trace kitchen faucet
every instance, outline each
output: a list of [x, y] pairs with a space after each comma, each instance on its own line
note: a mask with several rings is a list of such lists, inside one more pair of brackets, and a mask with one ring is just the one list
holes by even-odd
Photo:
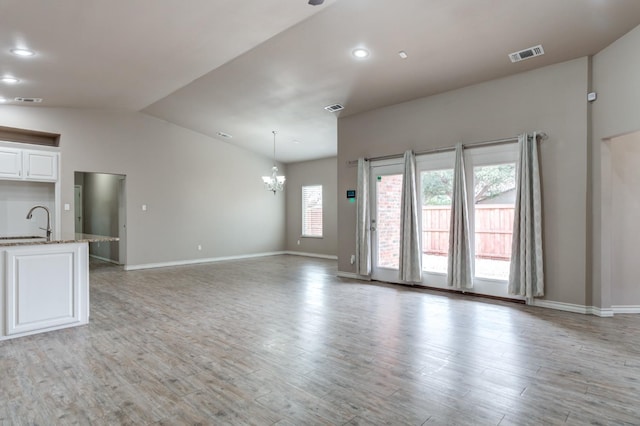
[[39, 205], [32, 207], [29, 211], [26, 217], [26, 219], [32, 219], [32, 214], [35, 209], [41, 208], [45, 210], [47, 215], [47, 227], [45, 228], [38, 228], [46, 231], [46, 235], [47, 241], [50, 241], [52, 232], [50, 220], [50, 212], [48, 208], [44, 206], [40, 205]]

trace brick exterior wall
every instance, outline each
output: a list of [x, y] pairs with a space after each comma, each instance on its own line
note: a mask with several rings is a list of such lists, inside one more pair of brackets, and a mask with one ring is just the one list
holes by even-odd
[[402, 174], [376, 177], [377, 181], [377, 209], [376, 228], [378, 243], [378, 266], [388, 268], [399, 269], [400, 233], [401, 204], [402, 182]]

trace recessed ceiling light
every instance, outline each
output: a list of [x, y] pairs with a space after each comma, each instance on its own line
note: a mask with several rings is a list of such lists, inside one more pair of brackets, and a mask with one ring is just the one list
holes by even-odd
[[14, 77], [9, 76], [5, 76], [1, 78], [0, 77], [0, 81], [4, 82], [2, 83], [13, 84], [18, 83], [20, 80]]
[[15, 48], [10, 50], [11, 53], [15, 55], [25, 57], [34, 56], [35, 52], [31, 50], [27, 49], [19, 48]]
[[357, 58], [361, 59], [365, 58], [369, 56], [369, 51], [363, 48], [357, 48], [352, 51], [353, 56]]
[[406, 52], [401, 50], [401, 51], [398, 52], [399, 57], [403, 59], [409, 58], [408, 57], [408, 56]]
[[216, 133], [218, 134], [217, 135], [221, 137], [229, 139], [232, 138], [232, 135], [226, 133], [221, 131], [220, 131]]
[[8, 99], [3, 97], [0, 97], [0, 103], [4, 103], [8, 102]]

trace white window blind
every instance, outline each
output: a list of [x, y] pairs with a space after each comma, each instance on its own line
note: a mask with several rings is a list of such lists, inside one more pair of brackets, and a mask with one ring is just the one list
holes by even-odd
[[302, 186], [302, 237], [323, 237], [323, 216], [322, 193], [322, 185], [314, 185], [310, 186]]

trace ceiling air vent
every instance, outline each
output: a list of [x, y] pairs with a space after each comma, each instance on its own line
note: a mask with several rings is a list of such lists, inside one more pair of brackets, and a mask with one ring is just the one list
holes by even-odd
[[508, 55], [512, 63], [515, 63], [527, 59], [534, 57], [543, 55], [544, 51], [542, 45], [538, 45], [518, 52], [515, 52]]
[[332, 112], [340, 111], [341, 110], [345, 107], [339, 104], [332, 104], [334, 105], [329, 105], [324, 107], [327, 111]]
[[13, 100], [17, 102], [30, 103], [40, 103], [44, 100], [41, 98], [29, 98], [21, 97], [17, 97]]

